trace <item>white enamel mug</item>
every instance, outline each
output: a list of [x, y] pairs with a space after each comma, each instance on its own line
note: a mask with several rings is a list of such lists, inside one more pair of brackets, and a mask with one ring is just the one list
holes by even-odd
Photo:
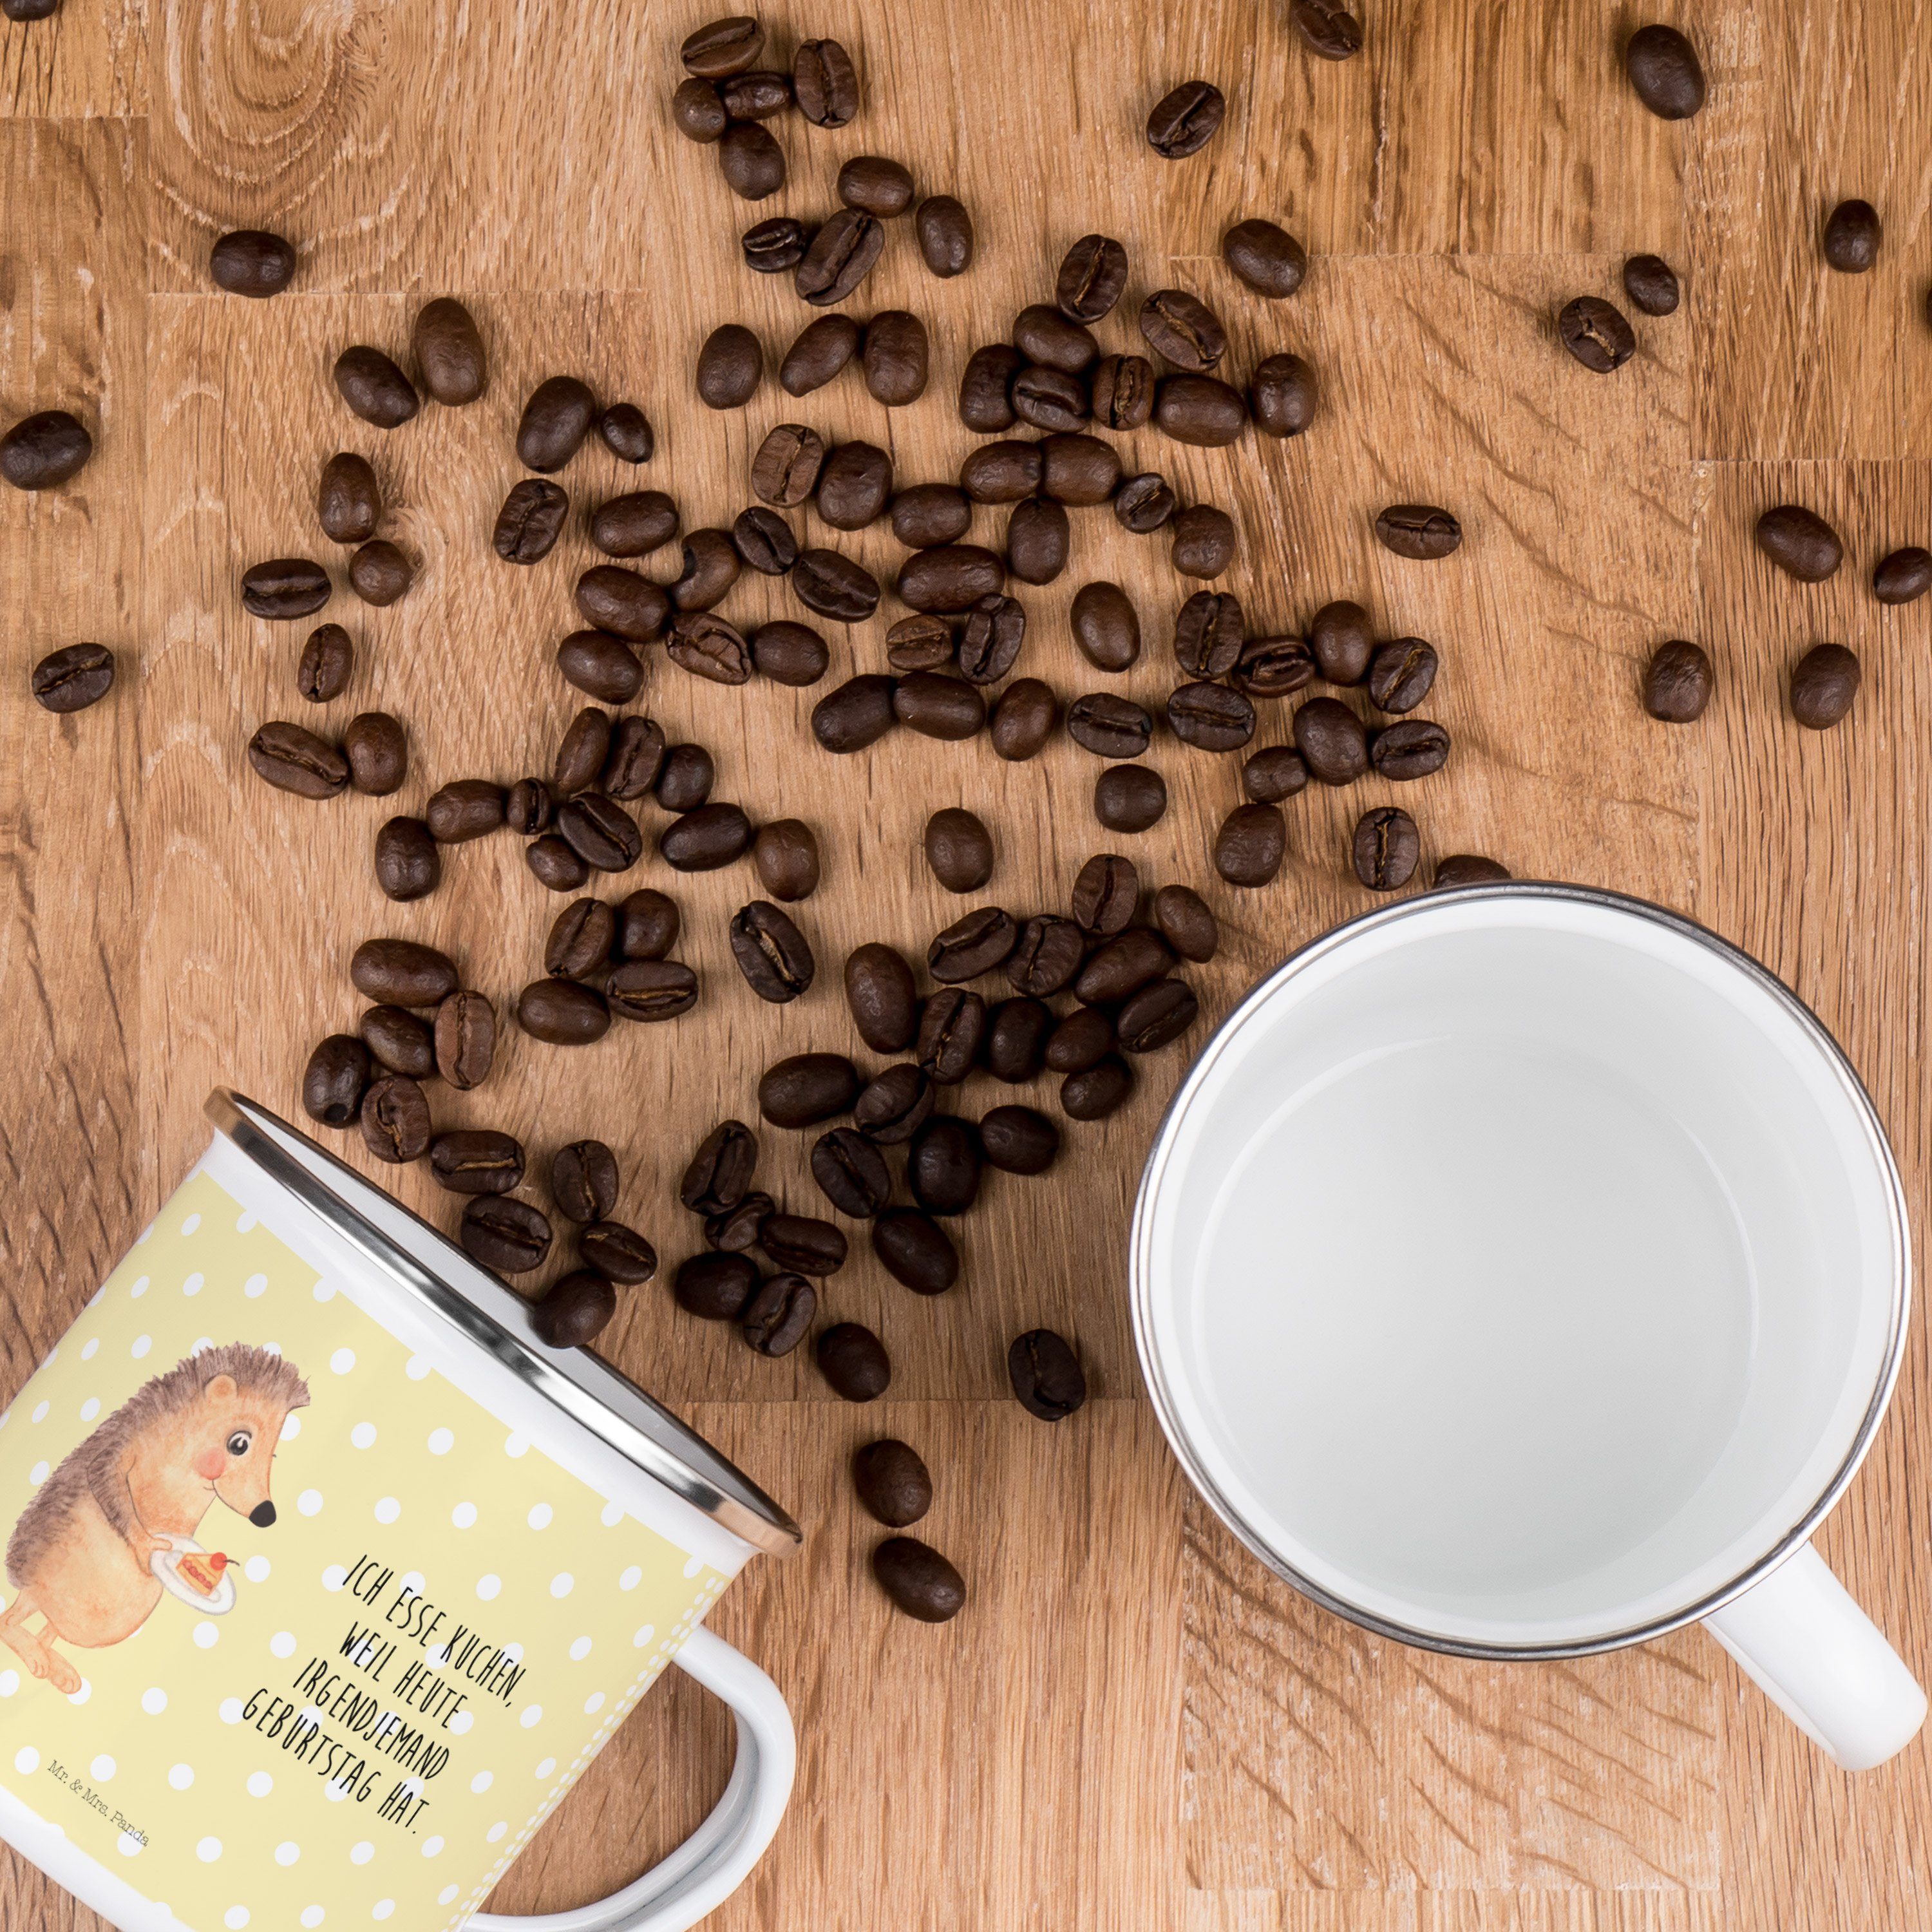
[[1897, 1376], [1910, 1300], [1910, 1243], [1898, 1173], [1869, 1097], [1819, 1020], [1772, 974], [1696, 924], [1642, 902], [1564, 885], [1512, 882], [1406, 899], [1334, 931], [1286, 961], [1223, 1024], [1176, 1095], [1150, 1152], [1133, 1221], [1131, 1263], [1136, 1345], [1163, 1426], [1186, 1472], [1259, 1559], [1319, 1604], [1384, 1636], [1468, 1657], [1531, 1660], [1607, 1651], [1699, 1621], [1838, 1764], [1862, 1769], [1889, 1758], [1919, 1730], [1925, 1694], [1808, 1541], [1870, 1447]]

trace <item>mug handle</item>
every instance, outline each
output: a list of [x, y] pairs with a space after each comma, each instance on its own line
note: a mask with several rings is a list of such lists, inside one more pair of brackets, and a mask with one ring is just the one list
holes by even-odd
[[772, 1680], [741, 1653], [700, 1626], [688, 1636], [674, 1659], [678, 1667], [730, 1707], [736, 1719], [736, 1742], [732, 1772], [724, 1794], [698, 1830], [658, 1864], [620, 1891], [600, 1900], [559, 1913], [538, 1916], [474, 1915], [467, 1922], [468, 1932], [684, 1932], [720, 1905], [743, 1882], [776, 1832], [792, 1789], [796, 1765], [795, 1734], [788, 1707]]
[[1918, 1732], [1928, 1712], [1927, 1694], [1886, 1640], [1808, 1542], [1750, 1588], [1704, 1619], [1705, 1626], [1774, 1702], [1834, 1762], [1848, 1771], [1872, 1768], [1898, 1753]]

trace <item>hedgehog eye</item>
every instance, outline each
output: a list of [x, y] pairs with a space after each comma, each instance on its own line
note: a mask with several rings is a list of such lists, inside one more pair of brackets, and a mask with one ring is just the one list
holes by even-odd
[[252, 1437], [250, 1431], [242, 1430], [233, 1432], [227, 1440], [226, 1448], [232, 1456], [240, 1457], [245, 1456], [251, 1446]]

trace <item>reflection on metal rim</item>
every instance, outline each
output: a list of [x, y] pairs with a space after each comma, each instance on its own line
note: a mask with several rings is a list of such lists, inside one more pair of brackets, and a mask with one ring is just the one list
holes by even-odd
[[[1190, 1480], [1244, 1545], [1264, 1565], [1322, 1606], [1375, 1634], [1432, 1651], [1478, 1659], [1550, 1660], [1600, 1653], [1650, 1640], [1707, 1616], [1749, 1588], [1799, 1549], [1842, 1494], [1869, 1448], [1899, 1372], [1910, 1295], [1910, 1246], [1902, 1185], [1887, 1138], [1866, 1089], [1830, 1032], [1797, 995], [1755, 959], [1694, 920], [1640, 899], [1600, 889], [1552, 882], [1517, 880], [1428, 892], [1368, 913], [1333, 928], [1292, 954], [1241, 1001], [1207, 1042], [1168, 1106], [1156, 1132], [1137, 1196], [1130, 1241], [1130, 1305], [1137, 1353], [1162, 1430]], [[1868, 1407], [1845, 1458], [1802, 1516], [1745, 1570], [1699, 1600], [1647, 1622], [1580, 1640], [1516, 1646], [1454, 1638], [1399, 1624], [1338, 1596], [1299, 1571], [1269, 1546], [1219, 1490], [1181, 1425], [1152, 1342], [1148, 1252], [1154, 1202], [1184, 1114], [1214, 1065], [1232, 1048], [1241, 1028], [1281, 986], [1366, 929], [1394, 924], [1449, 902], [1516, 898], [1569, 901], [1647, 920], [1716, 952], [1775, 999], [1820, 1050], [1858, 1111], [1885, 1180], [1894, 1254], [1890, 1326], [1883, 1362]]]

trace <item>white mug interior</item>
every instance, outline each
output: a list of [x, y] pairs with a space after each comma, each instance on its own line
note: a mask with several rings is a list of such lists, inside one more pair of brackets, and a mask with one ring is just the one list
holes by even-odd
[[1819, 1024], [1778, 983], [1706, 934], [1629, 902], [1562, 888], [1448, 894], [1393, 908], [1310, 947], [1258, 989], [1204, 1054], [1171, 1110], [1144, 1184], [1135, 1237], [1136, 1321], [1155, 1396], [1191, 1474], [1250, 1546], [1340, 1610], [1427, 1642], [1506, 1650], [1597, 1647], [1687, 1619], [1804, 1529], [1862, 1454], [1894, 1375], [1910, 1265], [1895, 1168], [1861, 1088]]

